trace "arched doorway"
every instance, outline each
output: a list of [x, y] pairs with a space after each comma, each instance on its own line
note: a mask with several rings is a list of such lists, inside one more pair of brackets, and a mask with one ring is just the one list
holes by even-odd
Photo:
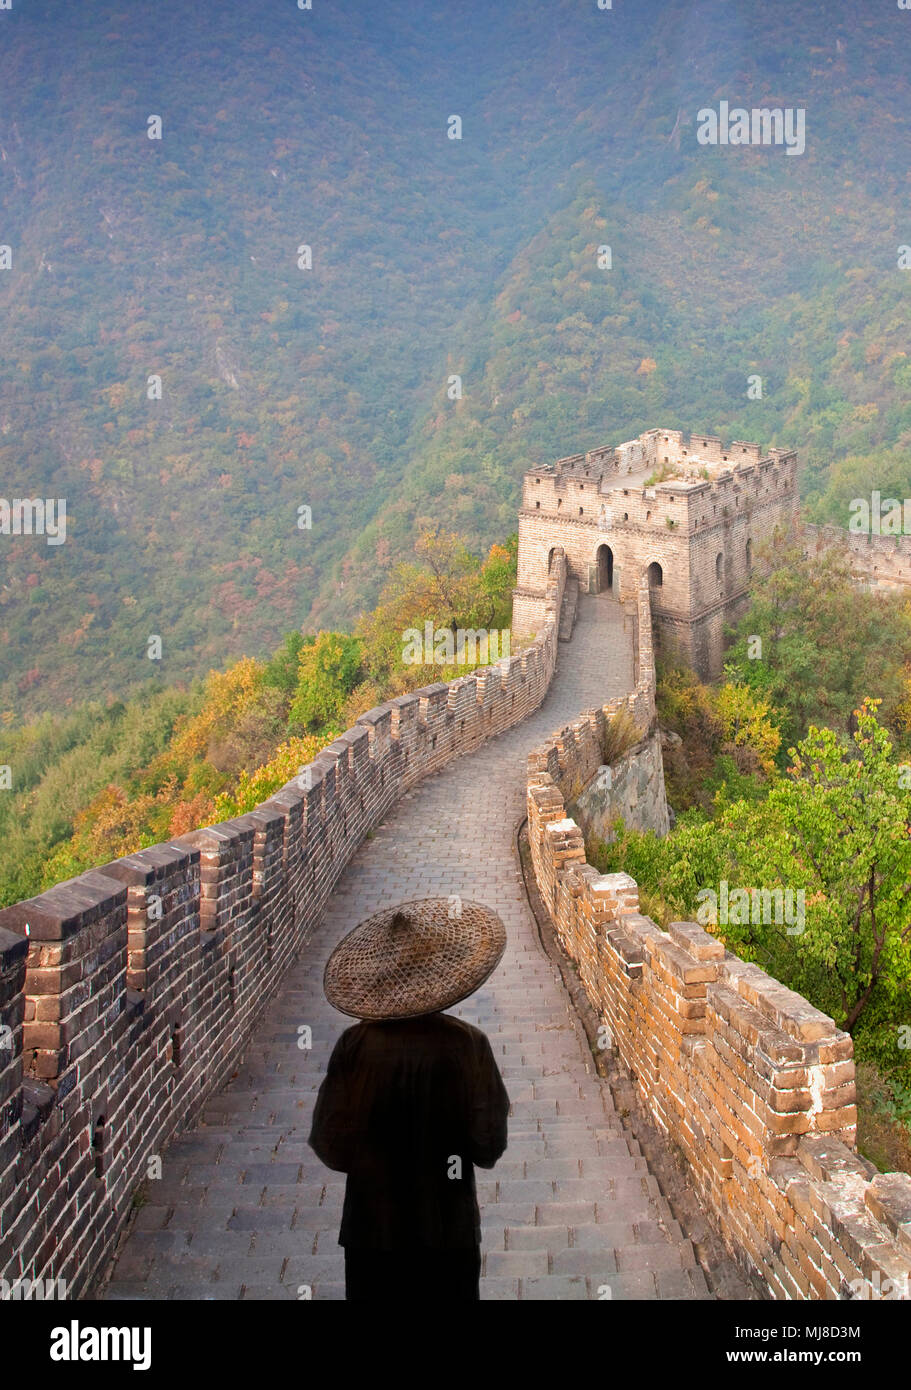
[[660, 564], [656, 561], [648, 565], [647, 574], [649, 585], [651, 589], [663, 587], [663, 572]]
[[611, 548], [603, 543], [597, 550], [597, 565], [598, 583], [597, 588], [599, 593], [611, 593], [613, 586], [613, 554]]

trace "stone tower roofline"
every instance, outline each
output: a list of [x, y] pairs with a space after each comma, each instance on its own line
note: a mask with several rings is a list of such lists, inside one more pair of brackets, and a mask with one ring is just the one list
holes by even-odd
[[[558, 489], [562, 479], [585, 480], [600, 484], [603, 491], [605, 482], [646, 470], [650, 473], [667, 465], [691, 469], [712, 468], [716, 478], [749, 471], [756, 466], [771, 467], [786, 459], [797, 458], [794, 451], [770, 447], [763, 456], [759, 443], [737, 440], [725, 445], [720, 437], [659, 428], [646, 431], [637, 438], [614, 446], [602, 446], [586, 452], [560, 458], [553, 463], [533, 466], [526, 471], [526, 476], [550, 477]], [[670, 481], [692, 488], [711, 480], [681, 477], [655, 485], [663, 487]]]
[[774, 454], [763, 458], [754, 463], [737, 464], [732, 469], [727, 468], [708, 478], [673, 478], [654, 483], [650, 486], [638, 485], [631, 480], [625, 487], [622, 478], [613, 481], [612, 486], [605, 486], [608, 480], [604, 478], [598, 492], [602, 495], [612, 494], [635, 495], [651, 498], [661, 494], [671, 497], [697, 498], [704, 494], [726, 498], [733, 491], [739, 491], [737, 484], [761, 484], [769, 471], [775, 469], [784, 462], [793, 462], [796, 469], [796, 453], [776, 450]]

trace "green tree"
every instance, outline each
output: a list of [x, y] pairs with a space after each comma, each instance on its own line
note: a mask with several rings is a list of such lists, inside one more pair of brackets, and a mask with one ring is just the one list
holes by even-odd
[[363, 645], [359, 638], [339, 633], [321, 631], [312, 644], [303, 647], [300, 651], [297, 688], [289, 711], [289, 730], [302, 729], [307, 732], [315, 732], [338, 721], [345, 702], [362, 675]]
[[782, 715], [782, 732], [788, 743], [803, 737], [812, 722], [846, 729], [853, 710], [871, 693], [882, 699], [887, 724], [892, 725], [904, 692], [904, 660], [911, 643], [911, 611], [900, 599], [864, 592], [852, 580], [849, 561], [835, 549], [811, 556], [805, 555], [800, 533], [779, 533], [774, 541], [775, 568], [753, 584], [751, 609], [739, 625], [737, 640], [728, 655], [726, 673], [759, 691]]
[[305, 646], [314, 644], [315, 638], [311, 636], [305, 637], [299, 630], [286, 634], [283, 642], [266, 665], [263, 675], [264, 684], [278, 689], [290, 700], [296, 691], [299, 675], [300, 655]]
[[[438, 526], [425, 525], [413, 547], [418, 562], [401, 563], [392, 573], [383, 590], [375, 610], [361, 621], [360, 630], [364, 640], [366, 664], [373, 675], [403, 686], [425, 683], [427, 676], [422, 667], [403, 665], [404, 632], [412, 629], [422, 633], [427, 622], [436, 630], [488, 630], [508, 627], [511, 611], [511, 592], [515, 582], [517, 537], [510, 537], [504, 546], [494, 545], [483, 562], [470, 552], [462, 536]], [[434, 678], [445, 678], [438, 669]]]
[[829, 729], [813, 727], [795, 750], [786, 776], [773, 785], [764, 804], [737, 803], [721, 818], [721, 830], [731, 857], [734, 881], [764, 887], [778, 885], [805, 893], [805, 919], [801, 930], [759, 923], [725, 929], [730, 943], [759, 944], [771, 972], [807, 997], [852, 1033], [875, 998], [889, 1006], [905, 993], [911, 974], [911, 795], [887, 732], [878, 721], [875, 701], [866, 701], [856, 716], [856, 729], [849, 741]]

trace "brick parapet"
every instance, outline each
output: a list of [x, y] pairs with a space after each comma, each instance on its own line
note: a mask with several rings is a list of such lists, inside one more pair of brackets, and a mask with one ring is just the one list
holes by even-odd
[[[598, 740], [612, 714], [636, 697], [585, 714], [528, 756], [527, 829], [537, 885], [563, 947], [576, 964], [583, 987], [652, 1117], [686, 1157], [695, 1187], [732, 1253], [779, 1298], [909, 1297], [911, 1273], [911, 1176], [901, 1173], [881, 1175], [856, 1153], [856, 1097], [852, 1039], [828, 1017], [751, 963], [740, 960], [695, 922], [672, 923], [667, 933], [639, 912], [638, 885], [625, 873], [602, 875], [586, 861], [582, 830], [565, 812], [578, 784], [596, 772]], [[650, 658], [644, 648], [639, 657], [640, 685], [651, 684], [651, 709], [654, 713], [654, 681], [643, 678]], [[639, 633], [649, 631], [640, 608]]]

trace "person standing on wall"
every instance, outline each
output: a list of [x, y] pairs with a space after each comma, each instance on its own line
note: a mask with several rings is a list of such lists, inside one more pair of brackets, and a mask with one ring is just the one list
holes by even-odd
[[334, 1007], [363, 1021], [345, 1031], [336, 1044], [317, 1097], [309, 1143], [326, 1167], [348, 1174], [339, 1242], [345, 1249], [346, 1300], [375, 1303], [478, 1301], [481, 1229], [473, 1168], [492, 1168], [506, 1148], [509, 1098], [486, 1035], [480, 1030], [443, 1012], [475, 991], [499, 964], [507, 941], [502, 921], [486, 907], [456, 899], [460, 911], [452, 915], [452, 899], [428, 899], [374, 914], [345, 937], [330, 957], [323, 980], [326, 997]]

